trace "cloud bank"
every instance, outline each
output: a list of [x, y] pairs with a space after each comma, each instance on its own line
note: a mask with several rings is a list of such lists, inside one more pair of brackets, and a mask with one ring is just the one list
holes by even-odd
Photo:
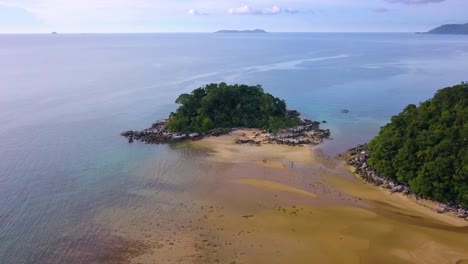
[[228, 11], [229, 14], [234, 15], [248, 15], [259, 14], [259, 11], [255, 10], [250, 7], [246, 5], [236, 8], [230, 8]]
[[273, 15], [282, 13], [282, 9], [275, 5], [270, 8], [266, 8], [262, 13], [265, 14]]
[[0, 0], [0, 32], [10, 33], [61, 32], [79, 33], [86, 32], [211, 32], [220, 28], [264, 28], [270, 31], [318, 31], [325, 32], [336, 31], [340, 32], [347, 31], [353, 32], [360, 31], [424, 31], [444, 23], [466, 23], [468, 6], [468, 0], [232, 0], [228, 1], [212, 0], [83, 0], [76, 1], [56, 0]]
[[300, 12], [296, 9], [292, 8], [286, 8], [284, 9], [276, 5], [260, 10], [259, 9], [255, 9], [247, 5], [243, 5], [243, 6], [228, 9], [228, 14], [233, 15], [278, 15], [283, 13], [294, 14]]

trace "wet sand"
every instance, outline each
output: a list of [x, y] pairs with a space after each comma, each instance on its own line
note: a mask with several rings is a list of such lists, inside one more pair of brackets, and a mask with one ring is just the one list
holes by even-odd
[[[191, 143], [190, 148], [204, 150], [197, 163], [201, 164], [201, 173], [194, 184], [168, 199], [164, 206], [153, 206], [161, 201], [161, 195], [145, 200], [145, 206], [131, 208], [123, 207], [102, 212], [95, 223], [105, 224], [117, 236], [123, 237], [125, 241], [108, 256], [109, 263], [464, 263], [468, 258], [468, 222], [445, 215], [439, 215], [429, 208], [418, 204], [406, 197], [399, 195], [392, 195], [356, 179], [342, 162], [324, 157], [309, 147], [292, 147], [276, 145], [238, 145], [233, 142], [239, 134], [253, 131], [237, 131], [232, 135], [208, 138]], [[152, 197], [151, 190], [137, 194]]]

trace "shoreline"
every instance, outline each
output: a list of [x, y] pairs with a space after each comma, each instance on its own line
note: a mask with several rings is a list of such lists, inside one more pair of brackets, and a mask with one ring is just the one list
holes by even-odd
[[317, 145], [324, 142], [324, 140], [329, 139], [331, 134], [329, 129], [320, 129], [320, 122], [307, 119], [300, 118], [300, 113], [295, 110], [288, 110], [287, 116], [299, 118], [300, 121], [298, 125], [290, 127], [283, 127], [276, 133], [269, 132], [260, 128], [245, 128], [241, 127], [223, 128], [219, 128], [213, 129], [204, 133], [191, 131], [169, 131], [167, 128], [168, 119], [160, 120], [153, 123], [151, 127], [140, 131], [136, 131], [130, 130], [122, 132], [121, 136], [126, 137], [129, 143], [133, 143], [135, 140], [149, 144], [167, 144], [188, 141], [200, 140], [209, 137], [225, 135], [237, 130], [248, 129], [252, 129], [256, 130], [255, 136], [247, 137], [240, 137], [236, 142], [239, 144], [278, 144], [294, 146], [301, 145]]
[[[200, 147], [209, 149], [214, 153], [207, 158], [211, 161], [240, 163], [245, 162], [251, 162], [263, 167], [267, 167], [281, 170], [290, 169], [295, 166], [299, 166], [322, 165], [326, 167], [331, 165], [326, 161], [327, 157], [318, 157], [318, 153], [313, 149], [313, 145], [310, 149], [298, 146], [268, 145], [257, 146], [254, 144], [240, 145], [235, 143], [239, 137], [244, 137], [248, 138], [253, 136], [260, 131], [256, 129], [243, 128], [235, 130], [229, 134], [218, 137], [209, 137], [205, 138], [200, 141], [194, 141], [190, 143], [193, 147]], [[468, 226], [468, 220], [458, 217], [456, 212], [450, 211], [443, 214], [436, 211], [440, 203], [416, 196], [412, 193], [406, 194], [402, 191], [398, 191], [399, 188], [397, 184], [390, 189], [374, 185], [352, 170], [353, 166], [348, 164], [347, 171], [351, 173], [360, 183], [374, 188], [383, 194], [398, 196], [406, 200], [421, 209], [428, 209], [429, 211], [423, 213], [433, 218], [458, 226]], [[332, 160], [339, 160], [339, 158], [332, 158]], [[393, 190], [397, 187], [397, 191]], [[409, 207], [413, 208], [410, 204]], [[278, 154], [283, 153], [284, 155]]]
[[[177, 193], [171, 197], [171, 190], [163, 191], [175, 207], [169, 207], [159, 216], [153, 216], [150, 210], [143, 208], [138, 209], [149, 223], [136, 225], [125, 217], [138, 219], [133, 208], [120, 210], [113, 218], [123, 222], [114, 228], [138, 240], [143, 239], [151, 248], [145, 248], [129, 258], [129, 263], [152, 263], [160, 261], [187, 263], [211, 263], [223, 260], [227, 263], [309, 263], [313, 260], [323, 263], [377, 263], [381, 260], [390, 258], [396, 263], [429, 263], [457, 263], [468, 259], [468, 252], [464, 247], [468, 241], [466, 225], [457, 224], [447, 215], [440, 215], [403, 196], [389, 195], [370, 185], [357, 180], [339, 160], [321, 155], [317, 148], [270, 144], [237, 144], [236, 140], [241, 137], [251, 138], [260, 130], [252, 129], [237, 129], [228, 134], [217, 137], [206, 137], [201, 140], [187, 141], [181, 147], [193, 148], [196, 153], [204, 153], [195, 162], [199, 168], [188, 174], [198, 179], [183, 193], [184, 199], [176, 198], [182, 195]], [[115, 253], [125, 257], [131, 249], [123, 248]], [[170, 173], [178, 174], [176, 169]], [[108, 217], [103, 219], [108, 224]]]
[[415, 206], [419, 207], [420, 211], [428, 210], [425, 212], [435, 219], [437, 219], [455, 226], [463, 227], [468, 226], [468, 221], [463, 218], [459, 218], [455, 212], [438, 213], [437, 209], [439, 206], [439, 202], [430, 200], [418, 197], [415, 194], [407, 195], [397, 192], [392, 192], [388, 189], [381, 186], [377, 186], [367, 181], [362, 177], [354, 171], [356, 169], [352, 166], [348, 166], [348, 170], [360, 183], [370, 187], [382, 193], [382, 195], [397, 197], [400, 199], [405, 200], [411, 203]]
[[408, 186], [382, 177], [367, 164], [367, 159], [368, 155], [365, 148], [366, 144], [364, 144], [348, 150], [343, 154], [341, 156], [347, 163], [349, 171], [357, 178], [363, 182], [374, 186], [387, 193], [394, 195], [394, 194], [406, 197], [416, 204], [429, 209], [440, 216], [445, 214], [456, 219], [466, 220], [468, 226], [468, 209], [462, 207], [454, 203], [444, 203], [421, 197], [413, 193]]
[[[312, 150], [305, 145], [296, 145], [294, 146], [282, 144], [267, 143], [257, 144], [252, 141], [262, 141], [262, 136], [258, 136], [263, 131], [255, 128], [236, 128], [228, 134], [216, 137], [207, 137], [200, 140], [189, 142], [190, 147], [208, 149], [211, 154], [206, 157], [206, 160], [227, 163], [252, 163], [263, 167], [267, 167], [279, 169], [291, 168], [291, 160], [296, 165], [306, 165], [315, 162], [315, 158]], [[238, 140], [247, 141], [241, 143]]]

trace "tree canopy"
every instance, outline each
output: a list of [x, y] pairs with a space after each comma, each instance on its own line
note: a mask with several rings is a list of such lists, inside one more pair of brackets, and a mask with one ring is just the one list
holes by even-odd
[[383, 127], [378, 136], [369, 142], [368, 146], [370, 153], [368, 161], [369, 165], [384, 176], [409, 185], [413, 192], [424, 197], [446, 202], [454, 201], [468, 208], [468, 84], [464, 83], [456, 86], [440, 89], [433, 98], [423, 102], [418, 106], [410, 104], [399, 114], [391, 118], [391, 122]]
[[189, 132], [206, 132], [213, 129], [239, 127], [260, 128], [275, 132], [281, 128], [296, 125], [300, 123], [299, 117], [292, 117], [287, 115], [287, 110], [285, 101], [264, 92], [260, 85], [255, 86], [241, 85], [228, 85], [225, 83], [211, 84], [195, 89], [189, 94], [181, 94], [176, 101], [180, 106], [175, 113], [171, 113], [167, 126], [170, 131]]

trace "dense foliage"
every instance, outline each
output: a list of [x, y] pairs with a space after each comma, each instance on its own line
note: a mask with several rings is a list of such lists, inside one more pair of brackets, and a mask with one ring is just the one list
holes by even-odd
[[468, 84], [463, 83], [456, 86], [443, 89], [438, 91], [433, 98], [422, 103], [418, 107], [412, 104], [407, 106], [399, 115], [392, 117], [391, 122], [382, 128], [378, 136], [369, 143], [370, 156], [368, 162], [374, 169], [386, 177], [408, 184], [412, 191], [422, 196], [440, 201], [455, 201], [468, 208]]
[[188, 131], [205, 132], [213, 129], [238, 127], [261, 128], [275, 132], [280, 128], [297, 125], [300, 120], [296, 117], [289, 117], [286, 115], [287, 111], [285, 101], [275, 97], [268, 93], [265, 93], [260, 85], [255, 86], [241, 85], [228, 85], [224, 83], [218, 84], [210, 84], [204, 87], [197, 88], [189, 94], [182, 94], [177, 98], [176, 103], [181, 104], [175, 113], [171, 113], [167, 128], [172, 131]]

